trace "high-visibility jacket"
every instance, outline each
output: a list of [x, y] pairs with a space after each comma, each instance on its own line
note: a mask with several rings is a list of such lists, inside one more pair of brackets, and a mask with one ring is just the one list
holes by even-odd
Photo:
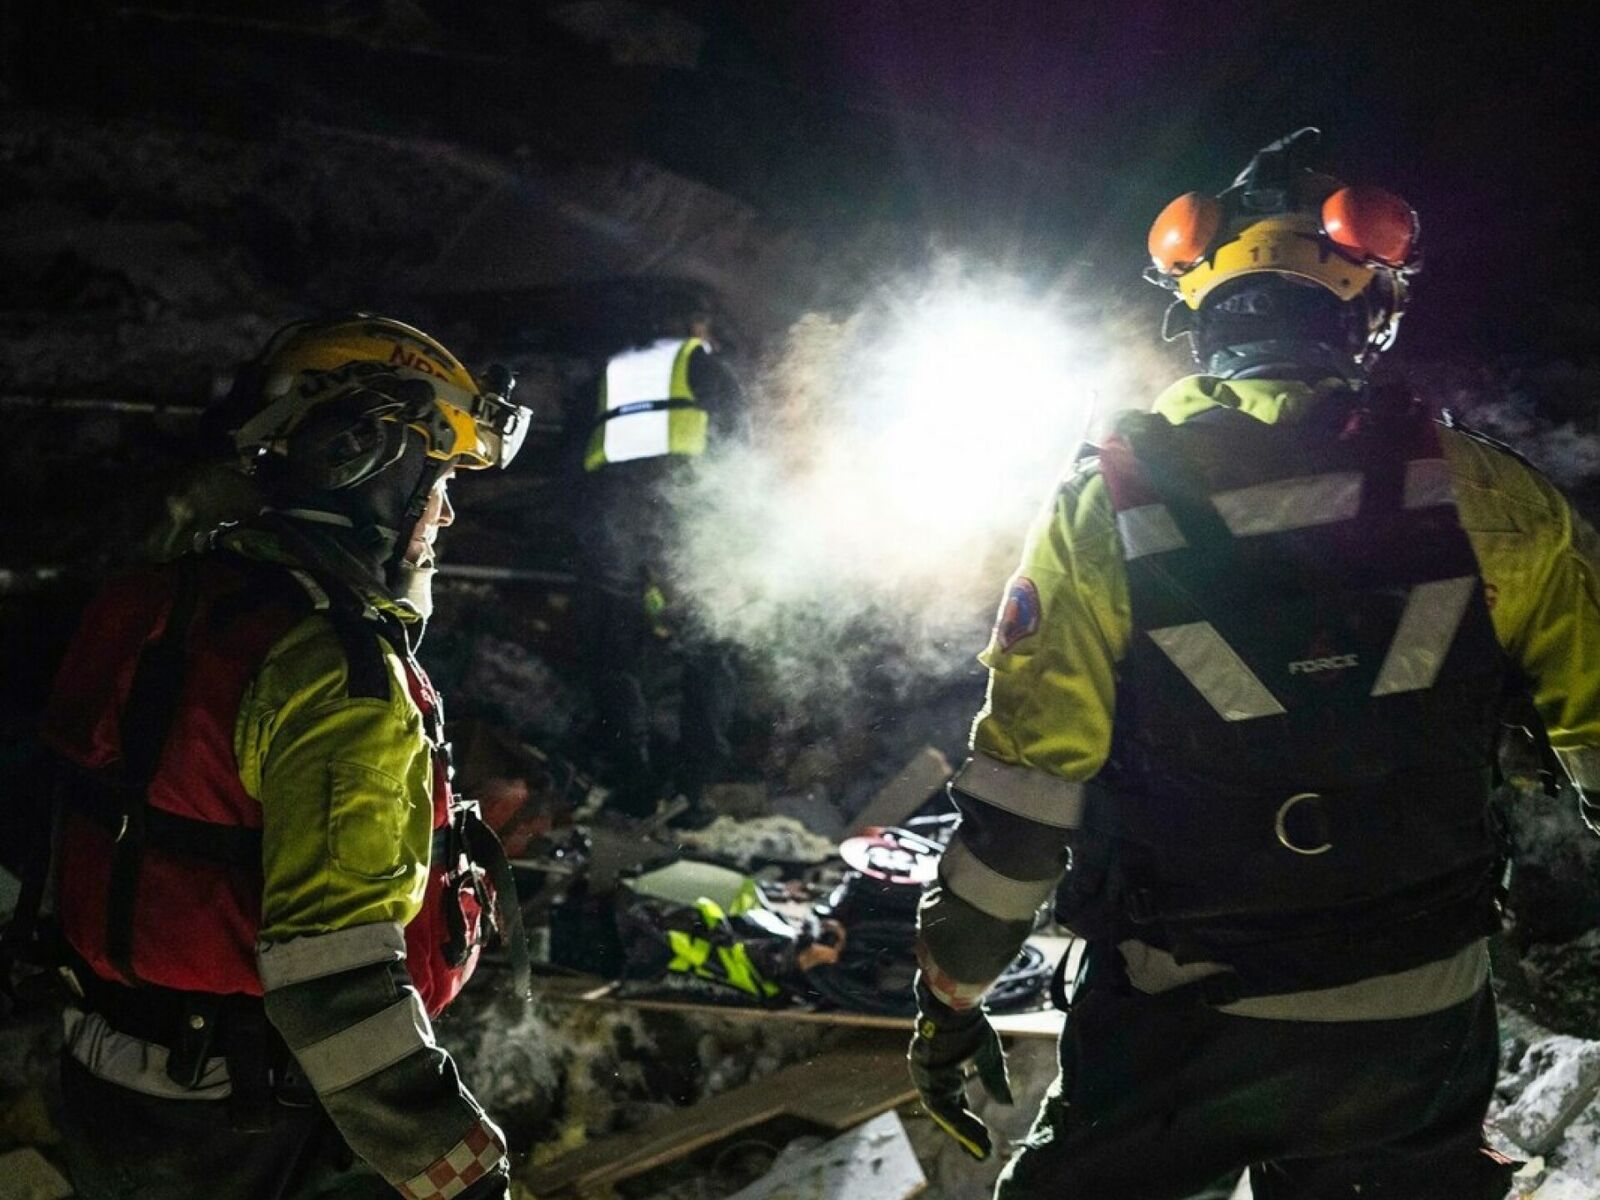
[[610, 464], [667, 456], [699, 456], [706, 451], [709, 416], [697, 399], [690, 383], [690, 361], [697, 352], [709, 353], [709, 346], [699, 338], [660, 340], [650, 346], [613, 356], [608, 363], [599, 390], [599, 407], [584, 459], [585, 471], [594, 471]]
[[[1101, 460], [1079, 462], [1032, 529], [983, 660], [991, 671], [987, 701], [974, 727], [973, 756], [954, 781], [964, 823], [941, 867], [940, 885], [922, 910], [922, 959], [935, 989], [957, 1004], [971, 1004], [1009, 960], [1038, 907], [1051, 897], [1089, 809], [1117, 800], [1108, 764], [1118, 723], [1134, 717], [1119, 702], [1130, 675], [1130, 646], [1138, 633], [1125, 530], [1146, 550], [1173, 532], [1152, 513], [1120, 517]], [[1410, 469], [1416, 495], [1449, 493], [1470, 546], [1495, 640], [1527, 682], [1552, 744], [1578, 776], [1600, 774], [1600, 539], [1541, 475], [1514, 456], [1460, 431], [1442, 427], [1427, 466]], [[1438, 960], [1393, 971], [1375, 955], [1370, 977], [1327, 986], [1310, 976], [1302, 986], [1225, 1005], [1224, 1012], [1289, 1019], [1378, 1019], [1431, 1012], [1470, 996], [1486, 977], [1487, 957], [1481, 938], [1454, 952], [1445, 944]], [[1157, 400], [1156, 414], [1177, 426], [1220, 408], [1268, 424], [1308, 422], [1349, 400], [1342, 385], [1194, 377], [1178, 382]], [[1286, 654], [1281, 672], [1264, 691], [1358, 686], [1350, 654], [1357, 653], [1369, 693], [1388, 657], [1385, 647], [1353, 647], [1332, 640]], [[1158, 992], [1225, 970], [1218, 962], [1180, 962], [1169, 947], [1131, 935], [1119, 944], [1134, 986]], [[1212, 769], [1224, 779], [1239, 766], [1238, 723], [1225, 720], [1164, 650], [1148, 647], [1203, 706], [1195, 718], [1220, 730]], [[1284, 815], [1286, 834], [1305, 850], [1319, 847], [1322, 814], [1300, 804]], [[1229, 500], [1239, 521], [1272, 520], [1272, 494], [1246, 492]], [[1225, 709], [1249, 710], [1262, 695], [1238, 677], [1212, 690]], [[1336, 511], [1349, 500], [1335, 489], [1315, 502]], [[1436, 587], [1423, 593], [1453, 603], [1462, 597]], [[1468, 575], [1451, 563], [1436, 584]], [[1466, 723], [1472, 737], [1483, 731], [1477, 717]], [[1436, 615], [1418, 625], [1450, 626]]]
[[[57, 912], [87, 994], [68, 1045], [87, 1069], [136, 1091], [182, 1099], [225, 1099], [245, 1084], [226, 1033], [183, 1088], [162, 1075], [184, 1034], [151, 1029], [151, 1011], [186, 1010], [215, 996], [236, 1012], [241, 998], [257, 997], [350, 1144], [402, 1191], [422, 1188], [446, 1160], [479, 1176], [503, 1159], [504, 1139], [460, 1083], [448, 1056], [433, 1043], [430, 1020], [453, 999], [476, 964], [488, 891], [466, 845], [464, 819], [451, 797], [439, 699], [393, 624], [409, 614], [374, 592], [356, 595], [341, 583], [304, 572], [273, 538], [247, 528], [224, 539], [231, 549], [143, 571], [113, 583], [93, 602], [62, 665], [44, 722], [44, 739], [70, 766], [62, 786], [65, 829], [59, 858]], [[183, 632], [166, 698], [140, 682], [165, 648], [168, 629]], [[161, 745], [140, 752], [141, 712], [168, 709]], [[141, 1056], [118, 1051], [120, 1034], [154, 1042]], [[149, 761], [147, 789], [137, 788], [141, 754]]]

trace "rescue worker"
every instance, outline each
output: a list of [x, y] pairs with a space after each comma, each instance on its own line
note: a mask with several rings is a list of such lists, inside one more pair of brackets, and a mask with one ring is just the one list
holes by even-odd
[[[585, 602], [581, 614], [600, 755], [609, 772], [613, 808], [630, 816], [649, 816], [665, 793], [673, 789], [690, 801], [689, 823], [704, 823], [701, 792], [727, 766], [736, 681], [727, 648], [710, 636], [673, 567], [682, 534], [679, 509], [689, 466], [740, 435], [744, 416], [742, 389], [715, 353], [703, 321], [693, 336], [665, 338], [612, 355], [597, 382], [597, 405], [586, 422], [577, 526]], [[655, 715], [666, 698], [678, 701], [677, 737], [662, 737]]]
[[1178, 381], [1076, 466], [1032, 529], [983, 660], [991, 676], [968, 759], [951, 786], [963, 820], [919, 911], [919, 1020], [909, 1059], [926, 1108], [976, 1158], [992, 1153], [990, 1134], [964, 1101], [962, 1065], [973, 1061], [993, 1096], [1009, 1101], [1001, 1046], [980, 1005], [987, 985], [1010, 960], [1053, 893], [1061, 921], [1089, 943], [1060, 1044], [1061, 1074], [998, 1186], [998, 1197], [1184, 1197], [1248, 1167], [1256, 1200], [1324, 1198], [1502, 1200], [1514, 1166], [1483, 1147], [1482, 1121], [1496, 1077], [1497, 1037], [1485, 939], [1498, 929], [1502, 852], [1487, 809], [1499, 713], [1507, 696], [1524, 684], [1579, 792], [1600, 786], [1600, 540], [1548, 481], [1502, 446], [1430, 417], [1408, 392], [1368, 382], [1371, 364], [1392, 342], [1418, 260], [1416, 216], [1390, 192], [1342, 183], [1307, 167], [1314, 129], [1266, 146], [1222, 195], [1185, 194], [1160, 214], [1150, 235], [1155, 279], [1178, 294], [1172, 307], [1204, 373]]
[[316, 1175], [328, 1117], [350, 1147], [403, 1197], [474, 1200], [508, 1194], [506, 1142], [434, 1040], [431, 1023], [472, 974], [492, 911], [486, 873], [498, 880], [501, 915], [516, 904], [484, 829], [452, 798], [440, 702], [414, 657], [437, 533], [454, 518], [446, 489], [455, 471], [507, 465], [518, 450], [529, 415], [509, 400], [510, 377], [496, 368], [481, 382], [432, 337], [394, 320], [364, 315], [289, 325], [248, 368], [260, 393], [254, 414], [236, 432], [239, 449], [255, 451], [267, 511], [217, 534], [208, 549], [112, 582], [92, 604], [64, 661], [44, 721], [44, 740], [62, 760], [56, 906], [71, 990], [62, 1072], [64, 1146], [80, 1197], [281, 1197]]

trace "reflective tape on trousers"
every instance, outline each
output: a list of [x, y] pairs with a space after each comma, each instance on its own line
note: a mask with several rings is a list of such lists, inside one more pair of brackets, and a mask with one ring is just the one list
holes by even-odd
[[1379, 696], [1426, 689], [1432, 687], [1462, 621], [1477, 581], [1476, 577], [1467, 576], [1415, 585], [1410, 591], [1398, 627], [1371, 691], [1371, 695]]
[[958, 833], [942, 857], [938, 874], [943, 885], [953, 894], [979, 910], [1005, 922], [1031, 921], [1039, 908], [1054, 892], [1057, 879], [1033, 880], [1017, 880], [996, 871], [977, 858], [965, 844]]
[[1149, 630], [1149, 636], [1185, 677], [1225, 721], [1233, 722], [1283, 714], [1285, 708], [1209, 621]]
[[1082, 821], [1084, 798], [1083, 785], [1032, 767], [1003, 763], [983, 755], [977, 755], [967, 761], [952, 779], [952, 786], [965, 794], [996, 808], [1044, 825], [1068, 829], [1078, 828]]

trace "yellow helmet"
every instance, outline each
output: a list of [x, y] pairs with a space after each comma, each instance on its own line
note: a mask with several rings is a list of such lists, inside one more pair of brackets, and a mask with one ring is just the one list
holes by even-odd
[[1379, 352], [1391, 343], [1408, 295], [1407, 279], [1420, 268], [1417, 215], [1401, 198], [1381, 188], [1345, 185], [1339, 180], [1301, 165], [1304, 154], [1317, 143], [1319, 131], [1306, 127], [1260, 150], [1227, 190], [1215, 197], [1192, 191], [1167, 204], [1152, 226], [1148, 242], [1152, 263], [1145, 277], [1178, 294], [1168, 318], [1168, 331], [1187, 332], [1193, 324], [1187, 313], [1196, 312], [1225, 285], [1252, 275], [1275, 275], [1325, 289], [1342, 304], [1358, 304], [1363, 310], [1363, 355]]
[[[480, 382], [437, 340], [409, 325], [385, 317], [359, 314], [345, 317], [295, 322], [276, 333], [258, 358], [243, 368], [234, 388], [251, 410], [234, 432], [235, 445], [242, 453], [287, 453], [291, 436], [309, 415], [333, 404], [346, 405], [362, 419], [396, 424], [420, 434], [429, 460], [466, 469], [506, 466], [515, 457], [528, 431], [530, 412], [508, 399], [514, 382], [506, 369], [492, 366]], [[347, 488], [388, 465], [375, 461], [336, 485]]]

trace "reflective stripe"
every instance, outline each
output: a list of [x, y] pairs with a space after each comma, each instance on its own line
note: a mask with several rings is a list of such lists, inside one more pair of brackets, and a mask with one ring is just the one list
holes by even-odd
[[1148, 631], [1149, 636], [1225, 721], [1238, 721], [1283, 714], [1286, 710], [1237, 653], [1208, 621]]
[[111, 1028], [102, 1015], [68, 1007], [62, 1012], [66, 1051], [94, 1076], [140, 1094], [170, 1100], [212, 1101], [225, 1099], [232, 1094], [226, 1059], [220, 1057], [207, 1058], [197, 1087], [190, 1089], [173, 1082], [167, 1073], [168, 1051], [166, 1047], [139, 1039]]
[[1360, 472], [1340, 472], [1286, 479], [1215, 494], [1210, 498], [1234, 536], [1254, 536], [1331, 523], [1352, 518], [1359, 511], [1363, 482]]
[[957, 834], [942, 857], [939, 869], [940, 881], [949, 891], [981, 911], [1004, 921], [1031, 921], [1038, 909], [1054, 892], [1057, 878], [1027, 881], [1013, 879], [994, 870], [977, 858]]
[[431, 1025], [417, 993], [412, 991], [395, 1004], [330, 1036], [295, 1051], [295, 1056], [318, 1095], [326, 1096], [354, 1085], [414, 1053], [435, 1046]]
[[1164, 504], [1150, 504], [1119, 511], [1116, 518], [1125, 558], [1129, 560], [1144, 556], [1186, 547], [1188, 543]]
[[1454, 502], [1453, 483], [1447, 460], [1439, 458], [1409, 460], [1406, 465], [1403, 498], [1403, 507], [1413, 509], [1450, 504]]
[[472, 1184], [495, 1168], [506, 1155], [504, 1139], [497, 1127], [485, 1117], [480, 1117], [478, 1123], [449, 1151], [416, 1175], [404, 1181], [392, 1181], [403, 1200], [450, 1200], [466, 1191]]
[[1583, 748], [1574, 750], [1557, 750], [1556, 754], [1569, 778], [1574, 784], [1588, 792], [1600, 791], [1600, 748]]
[[380, 962], [404, 960], [406, 947], [403, 927], [394, 923], [379, 923], [352, 927], [326, 934], [297, 937], [283, 942], [258, 944], [257, 963], [264, 990], [270, 991]]
[[1063, 779], [1036, 768], [1004, 763], [983, 754], [968, 760], [953, 777], [952, 786], [969, 796], [997, 808], [1042, 824], [1060, 828], [1072, 829], [1080, 827], [1084, 805], [1083, 784]]
[[1474, 575], [1416, 585], [1411, 589], [1395, 635], [1370, 694], [1376, 696], [1427, 689], [1432, 686], [1458, 630], [1477, 582]]
[[[602, 415], [617, 413], [635, 405], [644, 406], [672, 400], [692, 400], [687, 373], [688, 357], [704, 343], [697, 339], [671, 339], [659, 341], [646, 348], [612, 358], [606, 367]], [[672, 434], [674, 411], [660, 408], [642, 408], [637, 412], [627, 412], [606, 420], [601, 430], [604, 462], [615, 463], [673, 453]]]

